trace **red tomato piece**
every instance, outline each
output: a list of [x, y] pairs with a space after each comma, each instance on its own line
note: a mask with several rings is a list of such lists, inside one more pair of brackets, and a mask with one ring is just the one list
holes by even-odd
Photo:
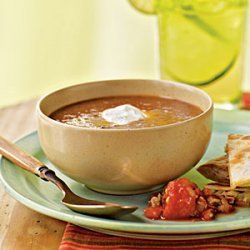
[[156, 220], [161, 218], [162, 211], [163, 211], [162, 207], [148, 207], [144, 209], [144, 216], [150, 219]]
[[162, 215], [163, 219], [168, 219], [172, 220], [179, 219], [187, 219], [193, 217], [197, 215], [196, 202], [197, 199], [201, 193], [197, 185], [186, 178], [181, 178], [170, 182], [166, 187], [164, 191], [163, 200], [162, 202], [163, 206], [163, 211]]

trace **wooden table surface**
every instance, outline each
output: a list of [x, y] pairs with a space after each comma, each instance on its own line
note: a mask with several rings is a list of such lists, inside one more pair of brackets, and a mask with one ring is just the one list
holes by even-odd
[[[58, 249], [64, 230], [66, 223], [49, 217], [38, 213], [26, 207], [11, 197], [6, 193], [1, 184], [0, 189], [0, 250], [24, 250], [28, 249], [39, 250], [43, 250]], [[21, 104], [1, 109], [0, 110], [0, 134], [6, 138], [12, 141], [36, 129], [35, 108], [36, 104], [36, 100], [32, 100]]]

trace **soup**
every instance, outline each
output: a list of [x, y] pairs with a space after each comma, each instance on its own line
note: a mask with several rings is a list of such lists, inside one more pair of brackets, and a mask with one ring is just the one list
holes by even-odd
[[[87, 128], [112, 129], [113, 128], [119, 129], [140, 128], [145, 128], [166, 125], [184, 121], [196, 116], [202, 113], [202, 110], [198, 107], [188, 103], [179, 100], [154, 96], [115, 96], [113, 97], [106, 97], [88, 100], [66, 106], [59, 109], [50, 115], [52, 119], [71, 125]], [[115, 109], [121, 106], [121, 111], [123, 107], [120, 105], [126, 106], [130, 113], [139, 112], [142, 114], [140, 119], [124, 124], [117, 124], [117, 123], [108, 121], [103, 114], [110, 109]], [[128, 114], [124, 110], [125, 116]], [[129, 110], [132, 106], [133, 109]]]

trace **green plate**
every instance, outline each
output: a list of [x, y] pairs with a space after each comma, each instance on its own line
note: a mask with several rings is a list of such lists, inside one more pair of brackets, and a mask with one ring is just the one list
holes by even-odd
[[[161, 239], [161, 235], [175, 234], [180, 235], [194, 234], [198, 235], [203, 234], [204, 236], [209, 234], [214, 235], [219, 232], [227, 232], [232, 234], [236, 230], [244, 230], [250, 228], [250, 208], [240, 208], [234, 213], [227, 215], [218, 216], [215, 220], [207, 222], [199, 221], [195, 222], [185, 221], [155, 221], [149, 220], [143, 217], [143, 208], [147, 206], [147, 201], [151, 194], [149, 193], [139, 195], [123, 196], [117, 196], [107, 195], [95, 192], [80, 184], [71, 180], [62, 174], [57, 169], [58, 176], [66, 182], [74, 192], [87, 198], [120, 203], [126, 205], [135, 205], [140, 208], [132, 214], [121, 217], [119, 219], [103, 218], [93, 216], [89, 216], [77, 213], [70, 210], [61, 203], [62, 193], [52, 184], [44, 181], [32, 174], [16, 166], [5, 159], [1, 159], [0, 179], [6, 190], [14, 198], [30, 208], [46, 215], [82, 226], [113, 234], [137, 236], [144, 235], [158, 235]], [[212, 139], [206, 153], [199, 164], [207, 160], [223, 154], [228, 133], [250, 134], [250, 112], [244, 111], [225, 111], [215, 110], [214, 122]], [[33, 132], [19, 140], [16, 144], [42, 161], [51, 169], [56, 168], [49, 162], [41, 149], [38, 138], [37, 133]], [[194, 168], [185, 175], [201, 187], [205, 184], [208, 180], [201, 176]]]

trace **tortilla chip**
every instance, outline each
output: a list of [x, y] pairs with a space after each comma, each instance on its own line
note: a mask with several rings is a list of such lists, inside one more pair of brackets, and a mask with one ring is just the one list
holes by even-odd
[[202, 174], [204, 176], [209, 179], [217, 182], [223, 184], [228, 184], [230, 183], [229, 179], [228, 166], [228, 159], [227, 155], [224, 155], [209, 161], [202, 165], [197, 168], [198, 172]]
[[237, 187], [245, 187], [250, 186], [250, 135], [246, 135], [230, 134], [228, 137], [227, 151], [228, 153], [229, 171], [230, 183], [231, 188], [234, 189]]

